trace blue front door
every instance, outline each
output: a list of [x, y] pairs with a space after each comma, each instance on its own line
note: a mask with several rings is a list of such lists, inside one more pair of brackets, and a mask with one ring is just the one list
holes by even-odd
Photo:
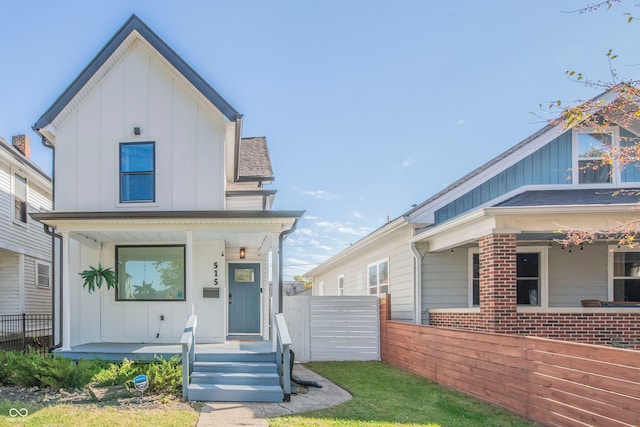
[[237, 264], [229, 264], [229, 293], [228, 297], [229, 307], [228, 313], [229, 317], [229, 334], [260, 334], [260, 264], [256, 263], [239, 263]]

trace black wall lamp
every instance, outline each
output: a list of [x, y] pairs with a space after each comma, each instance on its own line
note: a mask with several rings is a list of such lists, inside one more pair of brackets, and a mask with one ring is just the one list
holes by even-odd
[[245, 247], [241, 247], [239, 253], [240, 260], [241, 259], [245, 259], [246, 254], [246, 250]]

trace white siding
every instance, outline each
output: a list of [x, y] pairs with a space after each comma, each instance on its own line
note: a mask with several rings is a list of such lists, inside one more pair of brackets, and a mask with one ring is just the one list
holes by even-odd
[[[103, 78], [97, 87], [90, 91], [74, 111], [58, 125], [56, 141], [56, 210], [113, 210], [118, 208], [131, 209], [185, 210], [190, 209], [224, 209], [224, 147], [225, 127], [223, 117], [170, 66], [143, 42], [137, 41]], [[155, 141], [156, 159], [156, 203], [119, 204], [119, 143], [136, 141]], [[133, 126], [141, 128], [141, 136], [133, 135]]]
[[24, 306], [24, 312], [28, 314], [47, 314], [51, 313], [51, 307], [52, 287], [40, 287], [36, 286], [37, 281], [36, 274], [36, 262], [41, 260], [31, 257], [25, 257], [24, 266], [25, 273], [24, 274], [25, 279], [24, 294], [25, 301]]
[[0, 250], [0, 314], [21, 314], [21, 309], [19, 287], [20, 280], [19, 271], [19, 255]]
[[411, 225], [406, 225], [371, 243], [364, 249], [345, 257], [343, 261], [333, 264], [313, 277], [314, 285], [324, 281], [324, 295], [338, 295], [338, 277], [344, 274], [344, 295], [368, 295], [368, 275], [367, 268], [369, 264], [388, 258], [389, 264], [390, 291], [392, 304], [392, 317], [396, 320], [413, 321], [414, 287], [414, 256], [409, 243], [413, 230]]

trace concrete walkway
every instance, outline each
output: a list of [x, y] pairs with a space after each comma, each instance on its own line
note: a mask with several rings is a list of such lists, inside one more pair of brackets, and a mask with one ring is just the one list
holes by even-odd
[[265, 427], [269, 425], [266, 418], [299, 413], [317, 409], [323, 409], [338, 405], [353, 398], [348, 392], [301, 365], [296, 364], [293, 371], [293, 375], [300, 379], [315, 381], [321, 384], [323, 388], [308, 387], [307, 393], [292, 395], [290, 402], [270, 403], [252, 403], [248, 402], [232, 403], [212, 402], [205, 405], [201, 411], [197, 427], [249, 426], [258, 426]]

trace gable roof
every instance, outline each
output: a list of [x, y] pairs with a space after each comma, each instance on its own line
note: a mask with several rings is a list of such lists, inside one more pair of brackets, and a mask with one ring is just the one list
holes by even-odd
[[274, 178], [266, 138], [264, 137], [250, 137], [241, 139], [239, 149], [238, 159], [237, 182], [258, 181], [262, 183], [271, 183]]
[[3, 150], [17, 162], [33, 171], [43, 179], [50, 185], [52, 180], [42, 169], [29, 158], [20, 153], [14, 146], [4, 139], [5, 138], [0, 137], [0, 149]]
[[105, 63], [131, 33], [136, 32], [142, 37], [179, 72], [208, 100], [230, 121], [238, 121], [242, 116], [174, 51], [141, 20], [134, 13], [108, 42], [96, 56], [39, 119], [33, 124], [33, 129], [38, 132], [52, 123], [55, 119], [92, 77]]

